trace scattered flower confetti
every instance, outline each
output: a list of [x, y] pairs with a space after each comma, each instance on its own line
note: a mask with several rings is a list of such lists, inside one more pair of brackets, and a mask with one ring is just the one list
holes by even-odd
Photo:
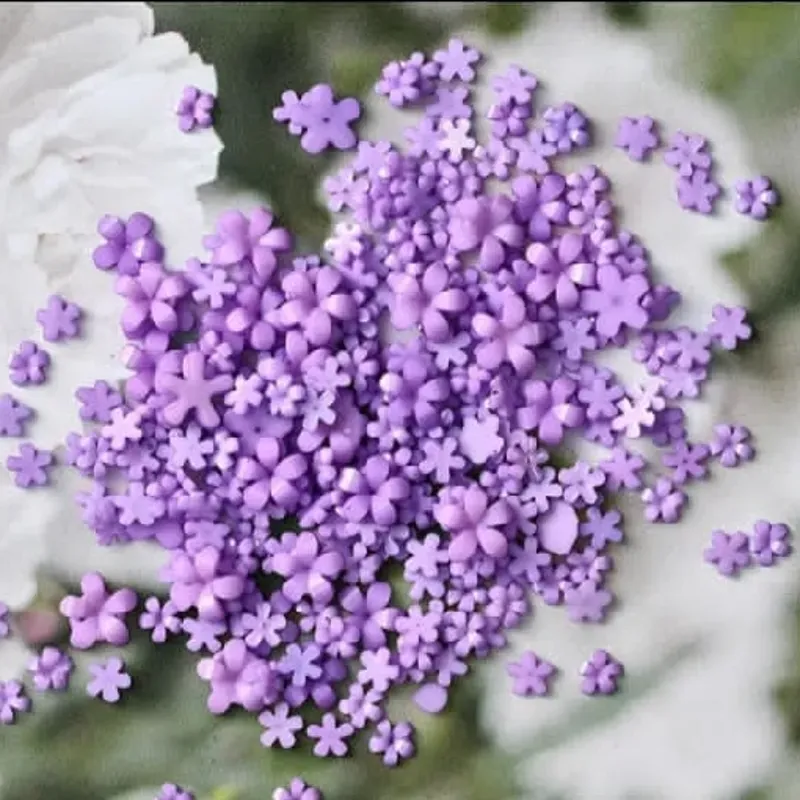
[[[452, 683], [505, 644], [508, 631], [526, 620], [536, 602], [562, 606], [571, 622], [597, 625], [614, 609], [606, 579], [614, 564], [608, 549], [625, 541], [622, 515], [608, 505], [615, 492], [637, 492], [649, 522], [677, 523], [695, 480], [753, 459], [750, 430], [735, 422], [717, 425], [711, 442], [689, 442], [681, 400], [700, 396], [718, 350], [732, 350], [752, 336], [745, 309], [717, 305], [704, 332], [668, 323], [680, 293], [655, 281], [645, 245], [620, 225], [609, 179], [594, 165], [561, 172], [558, 158], [591, 146], [591, 120], [571, 102], [534, 109], [538, 79], [515, 65], [493, 79], [488, 136], [482, 136], [468, 85], [476, 78], [481, 54], [455, 38], [431, 57], [419, 52], [384, 66], [374, 90], [395, 107], [425, 110], [404, 135], [409, 147], [359, 139], [353, 128], [362, 111], [355, 98], [338, 99], [328, 84], [284, 93], [273, 115], [309, 154], [354, 149], [354, 158], [324, 183], [329, 209], [343, 214], [320, 255], [300, 253], [269, 208], [226, 212], [202, 242], [207, 253], [169, 270], [153, 218], [142, 212], [100, 219], [94, 265], [114, 277], [113, 290], [125, 301], [121, 319], [129, 378], [120, 389], [100, 380], [75, 392], [81, 420], [96, 426], [66, 438], [66, 462], [93, 484], [77, 498], [83, 518], [103, 546], [150, 540], [170, 552], [163, 574], [170, 599], [146, 598], [137, 623], [157, 645], [184, 633], [213, 715], [238, 707], [258, 717], [264, 747], [289, 748], [308, 738], [317, 757], [344, 758], [359, 731], [389, 768], [415, 754], [413, 726], [388, 720], [385, 708], [394, 686], [413, 683], [415, 705], [430, 714], [444, 710]], [[130, 588], [110, 592], [101, 576], [90, 572], [61, 604], [74, 648], [126, 644], [137, 596]], [[664, 152], [682, 207], [708, 215], [721, 194], [705, 137], [678, 131]], [[714, 532], [704, 559], [728, 576], [753, 563], [770, 566], [791, 553], [788, 527], [760, 520], [751, 534]], [[530, 651], [507, 667], [515, 695], [546, 695], [557, 668]], [[632, 160], [645, 161], [661, 141], [653, 118], [623, 117], [615, 142]], [[47, 646], [28, 666], [37, 691], [64, 690], [74, 667], [68, 654]], [[91, 665], [87, 693], [115, 704], [132, 682], [120, 657]], [[585, 695], [614, 693], [624, 668], [608, 652], [598, 649], [580, 670]], [[48, 342], [78, 335], [81, 312], [56, 294], [36, 316]], [[19, 387], [45, 381], [51, 358], [32, 341], [22, 342], [10, 359], [10, 380]], [[7, 464], [21, 487], [45, 485], [53, 456], [25, 442]], [[195, 131], [213, 124], [214, 96], [187, 86], [176, 110], [181, 131]], [[768, 178], [738, 183], [736, 209], [761, 220], [778, 200]], [[650, 376], [634, 387], [595, 361], [596, 353], [627, 347]], [[32, 410], [7, 395], [0, 396], [0, 435], [21, 436]], [[558, 462], [554, 450], [580, 436], [609, 449], [604, 460]], [[0, 684], [0, 722], [29, 707], [19, 683]], [[646, 459], [628, 450], [628, 439], [645, 439], [660, 449], [661, 472], [644, 480]], [[320, 792], [297, 777], [272, 800], [321, 800]], [[192, 793], [165, 783], [158, 800], [188, 800]], [[386, 573], [406, 580], [408, 603], [394, 593]], [[385, 323], [406, 334], [401, 341], [384, 336]], [[297, 521], [276, 534], [272, 520]], [[510, 192], [493, 191], [492, 180], [507, 182]]]

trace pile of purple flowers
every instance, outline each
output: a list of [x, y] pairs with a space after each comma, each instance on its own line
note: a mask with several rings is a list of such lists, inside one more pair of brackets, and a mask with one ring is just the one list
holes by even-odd
[[[67, 459], [94, 485], [78, 497], [84, 519], [104, 546], [151, 539], [169, 551], [167, 603], [149, 597], [140, 621], [156, 643], [184, 633], [209, 689], [208, 710], [218, 715], [237, 705], [260, 716], [265, 746], [292, 747], [304, 732], [318, 756], [344, 756], [355, 733], [368, 728], [370, 748], [391, 767], [414, 753], [413, 728], [386, 719], [385, 700], [394, 685], [418, 684], [420, 705], [441, 709], [450, 683], [505, 644], [508, 631], [525, 620], [534, 601], [562, 605], [573, 622], [600, 623], [611, 607], [609, 546], [623, 540], [622, 519], [611, 500], [618, 491], [639, 492], [649, 521], [675, 523], [685, 510], [687, 486], [706, 475], [712, 460], [730, 468], [754, 456], [745, 427], [719, 426], [713, 443], [689, 442], [681, 402], [699, 397], [716, 351], [733, 349], [752, 335], [743, 309], [717, 306], [704, 331], [667, 324], [680, 294], [655, 280], [646, 249], [617, 219], [607, 177], [594, 165], [562, 174], [555, 159], [591, 145], [590, 121], [572, 103], [538, 109], [536, 78], [517, 66], [494, 78], [488, 140], [477, 140], [469, 98], [479, 54], [455, 39], [430, 59], [420, 53], [385, 67], [376, 90], [394, 105], [424, 109], [422, 119], [406, 131], [407, 147], [361, 140], [351, 162], [325, 183], [330, 210], [346, 213], [320, 255], [295, 253], [291, 236], [266, 208], [228, 212], [204, 243], [207, 252], [178, 271], [167, 268], [153, 221], [143, 214], [102, 220], [95, 265], [116, 274], [115, 290], [127, 301], [121, 324], [130, 342], [123, 357], [132, 374], [121, 394], [102, 382], [79, 391], [82, 419], [97, 426], [68, 439]], [[318, 86], [301, 96], [287, 91], [277, 116], [310, 152], [356, 146], [357, 104]], [[128, 641], [120, 626], [133, 601], [118, 594], [93, 600], [96, 616], [72, 619], [77, 646]], [[705, 186], [711, 161], [686, 137], [685, 148], [673, 143], [667, 161], [690, 186]], [[592, 359], [600, 350], [629, 347], [651, 379], [631, 387]], [[573, 436], [607, 447], [607, 458], [556, 467], [553, 453]], [[634, 148], [632, 127], [618, 143], [640, 157], [659, 143], [645, 124]], [[631, 444], [649, 438], [663, 453], [661, 468], [650, 468]], [[609, 667], [602, 694], [620, 671], [603, 652], [584, 680]], [[757, 183], [761, 206], [771, 198]]]

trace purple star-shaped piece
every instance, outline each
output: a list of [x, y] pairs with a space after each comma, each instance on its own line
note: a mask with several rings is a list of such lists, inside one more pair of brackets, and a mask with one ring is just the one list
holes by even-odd
[[532, 695], [543, 696], [549, 693], [549, 680], [554, 674], [556, 670], [553, 664], [539, 657], [531, 651], [526, 651], [521, 655], [520, 659], [507, 665], [507, 673], [514, 681], [512, 691], [515, 695], [523, 697]]
[[31, 384], [37, 385], [42, 383], [46, 380], [51, 360], [49, 354], [31, 340], [22, 341], [10, 358], [9, 367], [9, 373], [11, 382], [18, 386], [23, 386]]
[[741, 569], [748, 566], [751, 562], [748, 537], [744, 533], [738, 532], [730, 534], [718, 530], [711, 533], [711, 545], [704, 552], [704, 560], [716, 567], [717, 571], [724, 576], [731, 577], [738, 575]]
[[67, 339], [74, 338], [79, 335], [79, 328], [83, 313], [79, 306], [66, 300], [62, 295], [54, 294], [48, 298], [46, 307], [37, 311], [36, 318], [42, 329], [45, 340], [49, 342], [55, 342]]
[[500, 421], [496, 416], [490, 415], [481, 420], [474, 416], [466, 420], [460, 437], [461, 450], [473, 464], [480, 465], [485, 464], [489, 458], [499, 452], [503, 445], [503, 439], [498, 434]]
[[197, 129], [202, 129], [211, 127], [213, 123], [213, 115], [216, 99], [212, 93], [203, 91], [197, 87], [189, 85], [185, 87], [176, 108], [176, 113], [180, 130], [187, 133]]
[[17, 455], [8, 456], [6, 463], [8, 469], [15, 474], [15, 484], [21, 488], [27, 488], [37, 486], [43, 486], [49, 483], [49, 470], [53, 464], [53, 455], [50, 451], [39, 450], [29, 443], [23, 443], [19, 448]]
[[122, 691], [128, 689], [132, 684], [132, 680], [124, 668], [124, 663], [119, 657], [111, 657], [104, 662], [100, 662], [89, 665], [91, 679], [87, 685], [87, 692], [90, 696], [99, 698], [109, 703], [115, 703], [119, 701]]
[[585, 695], [609, 695], [616, 692], [618, 680], [623, 674], [623, 666], [611, 654], [598, 648], [582, 666], [580, 672], [582, 677], [581, 690]]
[[360, 105], [355, 98], [347, 98], [337, 101], [331, 87], [326, 84], [317, 84], [302, 95], [298, 104], [292, 107], [290, 133], [293, 126], [303, 131], [300, 142], [301, 146], [307, 153], [318, 154], [327, 149], [347, 150], [356, 146], [357, 138], [350, 126], [362, 115]]
[[735, 207], [738, 213], [745, 215], [760, 221], [766, 219], [775, 205], [779, 202], [779, 198], [769, 178], [762, 176], [747, 180], [741, 180], [736, 182], [734, 187], [736, 192]]
[[669, 147], [664, 154], [664, 163], [676, 170], [681, 177], [689, 177], [696, 171], [709, 171], [713, 160], [707, 150], [707, 141], [703, 136], [696, 134], [688, 134], [678, 131], [672, 137]]
[[9, 394], [5, 393], [0, 396], [0, 436], [11, 436], [15, 437], [24, 435], [24, 423], [33, 416], [34, 413], [32, 409], [19, 401]]
[[616, 147], [625, 151], [632, 160], [640, 162], [646, 160], [652, 151], [659, 146], [658, 128], [654, 119], [648, 116], [640, 117], [624, 117], [619, 121], [615, 142]]

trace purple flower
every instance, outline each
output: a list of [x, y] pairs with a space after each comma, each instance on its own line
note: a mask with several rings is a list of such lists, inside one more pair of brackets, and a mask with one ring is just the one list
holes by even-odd
[[740, 532], [729, 534], [718, 530], [711, 533], [711, 546], [704, 551], [704, 560], [715, 566], [720, 574], [730, 577], [737, 575], [742, 568], [748, 566], [751, 561], [748, 536]]
[[[361, 634], [361, 640], [367, 649], [376, 650], [386, 645], [386, 632], [393, 629], [398, 610], [390, 606], [391, 596], [391, 587], [388, 583], [376, 582], [371, 584], [365, 592], [355, 587], [348, 588], [341, 598], [342, 607], [351, 615]], [[410, 542], [409, 547], [416, 543]]]
[[162, 606], [157, 597], [148, 597], [145, 602], [145, 611], [139, 616], [139, 625], [142, 630], [152, 630], [151, 636], [152, 642], [161, 643], [167, 640], [168, 635], [178, 633], [181, 629], [181, 622], [176, 614], [178, 610], [173, 601], [168, 601]]
[[712, 213], [714, 202], [720, 193], [720, 188], [711, 178], [709, 173], [704, 170], [695, 170], [690, 177], [679, 177], [677, 184], [677, 194], [679, 203], [684, 209], [696, 211], [705, 214]]
[[257, 719], [265, 730], [261, 735], [260, 740], [265, 747], [272, 747], [277, 743], [281, 748], [286, 749], [294, 747], [297, 741], [296, 734], [303, 729], [303, 722], [301, 717], [290, 713], [289, 706], [285, 703], [279, 703], [272, 709], [264, 710]]
[[331, 147], [340, 150], [346, 150], [356, 146], [357, 138], [349, 126], [360, 117], [361, 110], [358, 101], [353, 98], [346, 98], [336, 102], [332, 88], [326, 84], [318, 84], [302, 95], [299, 108], [294, 115], [293, 122], [306, 129], [300, 140], [301, 147], [310, 154], [317, 154]]
[[735, 207], [738, 213], [746, 215], [757, 220], [763, 220], [768, 217], [772, 207], [778, 203], [778, 196], [771, 183], [769, 178], [762, 176], [749, 180], [737, 181], [735, 185], [736, 196]]
[[402, 330], [421, 324], [423, 332], [434, 342], [447, 340], [451, 335], [449, 316], [463, 312], [469, 304], [468, 295], [460, 288], [449, 288], [450, 273], [440, 264], [433, 264], [426, 269], [420, 280], [406, 273], [390, 275], [388, 280], [393, 292], [391, 317], [393, 325]]
[[96, 573], [87, 573], [81, 580], [81, 596], [70, 595], [62, 599], [59, 607], [60, 613], [69, 619], [71, 631], [70, 644], [78, 649], [89, 649], [97, 643], [105, 642], [118, 646], [126, 644], [129, 640], [129, 633], [123, 617], [136, 606], [137, 596], [133, 590], [125, 588], [109, 594], [102, 576]]
[[213, 94], [201, 90], [194, 86], [185, 86], [176, 109], [180, 130], [187, 133], [197, 128], [209, 128], [213, 123], [213, 113], [216, 100]]
[[674, 483], [667, 478], [662, 477], [657, 479], [654, 486], [645, 488], [641, 494], [642, 500], [645, 504], [645, 517], [650, 522], [676, 523], [680, 518], [686, 501], [686, 495], [676, 487]]
[[557, 245], [552, 246], [536, 241], [527, 248], [525, 258], [535, 269], [533, 278], [529, 283], [526, 290], [529, 297], [539, 304], [554, 294], [558, 306], [562, 308], [575, 308], [579, 303], [581, 289], [595, 284], [595, 266], [585, 257], [583, 236], [567, 232], [558, 240]]
[[293, 778], [287, 787], [276, 789], [272, 796], [272, 800], [322, 800], [322, 795], [317, 788], [309, 786], [300, 778]]
[[20, 343], [12, 355], [9, 362], [9, 374], [11, 382], [18, 386], [25, 386], [30, 384], [37, 385], [42, 383], [46, 380], [51, 361], [48, 352], [39, 348], [37, 344], [28, 340]]
[[239, 705], [249, 711], [257, 711], [263, 708], [273, 685], [273, 677], [268, 663], [254, 655], [241, 639], [231, 639], [212, 657], [201, 660], [197, 668], [198, 675], [211, 684], [211, 691], [207, 703], [208, 710], [214, 714], [224, 714], [232, 705]]
[[32, 675], [35, 688], [39, 691], [62, 691], [67, 689], [74, 666], [71, 658], [54, 647], [48, 646], [43, 649], [39, 655], [30, 661], [28, 669]]
[[445, 81], [450, 81], [456, 78], [466, 82], [472, 81], [475, 77], [475, 71], [472, 66], [480, 60], [480, 54], [474, 49], [467, 47], [461, 40], [453, 38], [449, 42], [446, 50], [437, 50], [433, 55], [433, 60], [440, 65], [439, 77]]
[[502, 194], [472, 198], [460, 199], [453, 210], [449, 225], [450, 243], [456, 252], [466, 252], [479, 249], [478, 264], [482, 269], [493, 271], [500, 267], [506, 257], [506, 247], [515, 248], [522, 246], [524, 239], [524, 230], [513, 220], [513, 202]]
[[13, 724], [18, 713], [23, 713], [29, 710], [30, 706], [30, 700], [25, 696], [23, 686], [19, 681], [13, 680], [7, 681], [0, 681], [0, 724], [6, 725]]
[[709, 324], [707, 331], [714, 343], [726, 350], [733, 350], [737, 347], [739, 342], [749, 340], [752, 335], [752, 327], [746, 323], [746, 309], [738, 307], [730, 308], [717, 303], [712, 310], [713, 321]]
[[789, 527], [783, 524], [774, 524], [762, 519], [755, 523], [749, 542], [750, 551], [759, 566], [770, 567], [779, 559], [787, 557], [792, 551], [791, 545], [789, 541]]
[[337, 724], [337, 719], [333, 713], [325, 713], [319, 725], [312, 725], [308, 727], [308, 737], [316, 741], [313, 752], [320, 757], [332, 756], [341, 757], [347, 755], [348, 747], [346, 741], [354, 732], [354, 728], [348, 723]]
[[635, 161], [644, 161], [649, 156], [650, 152], [658, 146], [659, 142], [658, 132], [655, 121], [650, 117], [645, 116], [636, 118], [624, 117], [620, 120], [615, 141], [615, 146], [625, 151], [630, 158]]
[[487, 495], [477, 485], [473, 485], [455, 497], [441, 501], [434, 509], [435, 518], [452, 536], [448, 551], [449, 557], [454, 561], [465, 561], [472, 557], [479, 549], [488, 556], [495, 558], [504, 557], [508, 548], [508, 541], [504, 530], [512, 518], [510, 507], [505, 501], [499, 500], [490, 505]]
[[608, 695], [615, 693], [617, 689], [617, 681], [623, 674], [623, 666], [604, 650], [596, 650], [581, 668], [580, 673], [583, 678], [581, 686], [582, 692], [587, 695], [593, 695], [597, 694]]
[[98, 269], [105, 270], [115, 269], [120, 275], [136, 275], [144, 262], [161, 262], [164, 252], [163, 247], [156, 237], [153, 219], [144, 213], [136, 212], [126, 221], [114, 216], [105, 216], [98, 222], [97, 231], [107, 242], [94, 250], [93, 255], [94, 264]]
[[637, 274], [626, 277], [614, 266], [602, 266], [596, 271], [597, 289], [586, 289], [581, 296], [581, 306], [585, 311], [596, 314], [595, 325], [597, 332], [610, 338], [616, 336], [625, 325], [639, 331], [647, 324], [649, 317], [647, 311], [642, 307], [643, 299], [650, 287], [645, 277]]
[[92, 677], [87, 686], [87, 693], [93, 697], [99, 697], [106, 702], [115, 703], [119, 701], [122, 691], [129, 688], [132, 684], [132, 680], [125, 670], [123, 661], [117, 657], [112, 657], [103, 662], [88, 665]]
[[612, 603], [612, 596], [610, 592], [598, 587], [593, 581], [585, 581], [575, 589], [567, 589], [564, 594], [565, 601], [570, 619], [575, 622], [599, 622], [603, 620], [607, 612], [607, 607]]
[[388, 720], [383, 720], [376, 726], [374, 734], [369, 738], [369, 751], [376, 754], [381, 754], [384, 765], [393, 767], [412, 756], [415, 751], [413, 736], [414, 730], [410, 723], [402, 722], [394, 725]]
[[525, 375], [531, 372], [536, 362], [534, 349], [543, 342], [545, 336], [542, 326], [529, 320], [525, 303], [522, 297], [507, 289], [496, 298], [500, 311], [496, 317], [479, 311], [472, 319], [473, 330], [482, 341], [476, 348], [476, 357], [478, 364], [488, 370], [496, 369], [507, 360], [518, 374]]
[[555, 445], [561, 443], [566, 430], [580, 426], [584, 420], [584, 410], [576, 401], [577, 384], [569, 378], [558, 378], [550, 384], [539, 380], [524, 382], [523, 387], [525, 405], [517, 411], [519, 426], [527, 430], [536, 429], [539, 440], [548, 445]]
[[678, 130], [672, 137], [669, 148], [664, 154], [664, 160], [667, 165], [678, 171], [680, 176], [686, 178], [691, 176], [697, 171], [708, 171], [711, 166], [711, 158], [707, 151], [707, 142], [705, 138], [696, 134], [686, 134]]
[[514, 681], [512, 693], [523, 697], [531, 695], [542, 696], [549, 692], [548, 680], [556, 673], [554, 665], [540, 658], [531, 651], [525, 651], [518, 661], [509, 663], [507, 667], [507, 673]]
[[340, 573], [344, 566], [344, 561], [340, 553], [333, 551], [322, 551], [318, 540], [311, 532], [303, 532], [298, 535], [290, 534], [285, 535], [284, 539], [289, 547], [285, 552], [276, 553], [271, 560], [273, 570], [286, 579], [282, 587], [283, 594], [293, 603], [299, 602], [303, 596], [308, 595], [318, 602], [323, 603], [329, 602], [332, 596], [332, 587], [330, 581]]
[[192, 555], [179, 551], [175, 552], [164, 574], [165, 578], [171, 581], [170, 598], [176, 609], [181, 612], [196, 608], [200, 618], [211, 620], [220, 620], [224, 618], [224, 602], [239, 599], [244, 589], [245, 583], [242, 577], [236, 574], [227, 574], [223, 569], [220, 550], [209, 546]]

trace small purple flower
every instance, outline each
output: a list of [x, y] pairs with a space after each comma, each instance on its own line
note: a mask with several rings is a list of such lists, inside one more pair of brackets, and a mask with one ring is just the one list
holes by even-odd
[[789, 527], [781, 523], [771, 523], [765, 520], [760, 520], [755, 523], [749, 542], [750, 551], [759, 566], [770, 567], [778, 560], [791, 555], [792, 549], [789, 539]]
[[566, 590], [564, 595], [569, 617], [573, 622], [589, 622], [594, 623], [601, 622], [605, 617], [607, 610], [613, 599], [611, 593], [599, 587], [593, 581], [586, 581], [576, 588]]
[[148, 597], [145, 602], [145, 611], [139, 616], [139, 627], [143, 630], [151, 630], [151, 640], [156, 643], [163, 643], [167, 638], [169, 634], [177, 634], [181, 629], [181, 622], [177, 614], [178, 610], [172, 601], [167, 601], [162, 605], [157, 597]]
[[351, 737], [354, 732], [353, 726], [346, 722], [338, 724], [335, 715], [331, 713], [325, 713], [319, 725], [310, 725], [307, 730], [309, 738], [316, 741], [313, 751], [316, 756], [323, 757], [329, 756], [344, 757], [348, 751], [347, 739]]
[[707, 172], [711, 166], [711, 157], [707, 151], [707, 142], [705, 138], [696, 134], [686, 134], [678, 130], [671, 139], [669, 148], [664, 152], [664, 163], [676, 170], [681, 177], [687, 178], [693, 175], [696, 171]]
[[258, 720], [264, 729], [260, 739], [261, 743], [266, 747], [272, 747], [277, 743], [285, 750], [295, 746], [297, 739], [296, 734], [303, 729], [303, 721], [301, 717], [290, 713], [289, 706], [285, 703], [280, 703], [272, 709], [266, 710], [260, 714]]
[[121, 696], [121, 691], [130, 688], [132, 681], [125, 669], [123, 661], [117, 657], [111, 657], [104, 662], [89, 664], [89, 670], [92, 677], [87, 686], [87, 693], [93, 697], [99, 697], [107, 703], [117, 703]]
[[49, 297], [45, 308], [37, 311], [36, 318], [42, 329], [45, 340], [49, 342], [55, 342], [76, 337], [79, 332], [79, 328], [83, 313], [80, 307], [73, 303], [68, 301], [60, 295], [54, 294]]
[[66, 654], [54, 647], [48, 646], [43, 649], [41, 653], [30, 661], [28, 669], [32, 675], [35, 688], [42, 692], [50, 690], [57, 691], [64, 691], [68, 686], [74, 666], [72, 659]]
[[24, 687], [19, 681], [13, 680], [7, 681], [0, 681], [0, 724], [6, 725], [13, 724], [18, 713], [23, 713], [28, 711], [30, 707], [30, 700], [24, 695]]
[[730, 308], [717, 303], [712, 310], [713, 321], [707, 326], [707, 332], [711, 337], [714, 343], [726, 350], [733, 350], [738, 346], [739, 342], [749, 340], [752, 335], [752, 328], [746, 321], [747, 312], [744, 308], [738, 307]]
[[27, 340], [20, 343], [10, 359], [9, 366], [10, 381], [18, 386], [35, 385], [43, 383], [47, 378], [51, 360], [49, 354], [32, 341]]
[[524, 697], [532, 695], [541, 696], [548, 694], [549, 690], [548, 682], [556, 671], [554, 665], [539, 657], [531, 651], [525, 651], [519, 660], [507, 665], [507, 674], [514, 680], [513, 693], [519, 696]]
[[581, 686], [582, 692], [587, 695], [609, 695], [616, 692], [618, 679], [623, 675], [623, 666], [606, 651], [597, 649], [581, 668], [580, 673], [583, 679]]
[[735, 467], [742, 463], [754, 459], [755, 452], [750, 442], [751, 435], [749, 429], [743, 426], [719, 424], [715, 426], [713, 438], [710, 445], [710, 454], [718, 459], [721, 465], [728, 468]]
[[749, 180], [741, 180], [736, 182], [735, 186], [736, 196], [735, 207], [738, 213], [749, 216], [757, 220], [765, 220], [769, 215], [771, 210], [778, 202], [778, 196], [771, 183], [769, 178], [762, 176]]
[[678, 201], [683, 209], [696, 211], [703, 214], [710, 214], [713, 210], [714, 202], [720, 193], [720, 187], [711, 178], [709, 173], [704, 170], [695, 170], [690, 177], [680, 177], [676, 185]]
[[676, 523], [680, 518], [686, 501], [686, 495], [668, 478], [661, 477], [657, 479], [654, 486], [645, 488], [640, 496], [645, 504], [645, 517], [650, 522]]
[[748, 566], [751, 562], [751, 557], [749, 549], [750, 542], [745, 534], [740, 532], [729, 534], [718, 530], [711, 533], [711, 545], [704, 552], [704, 560], [708, 563], [714, 565], [719, 573], [728, 577], [732, 577], [738, 574], [741, 569]]
[[333, 551], [323, 551], [317, 538], [310, 532], [303, 532], [298, 535], [288, 534], [284, 537], [290, 549], [277, 553], [272, 557], [272, 569], [286, 579], [282, 588], [283, 594], [293, 603], [299, 602], [303, 596], [308, 595], [322, 603], [329, 602], [333, 592], [331, 582], [343, 569], [344, 561], [340, 553]]
[[34, 486], [43, 486], [49, 483], [49, 471], [53, 463], [53, 456], [51, 452], [37, 449], [28, 442], [19, 446], [18, 454], [8, 456], [6, 463], [7, 468], [14, 473], [16, 485], [22, 488], [26, 488]]
[[322, 795], [319, 790], [306, 784], [301, 778], [297, 777], [291, 780], [287, 787], [277, 788], [272, 795], [272, 800], [322, 800]]
[[658, 129], [655, 120], [648, 116], [634, 118], [624, 117], [620, 120], [615, 141], [615, 146], [625, 151], [632, 160], [641, 162], [647, 159], [652, 151], [659, 145]]
[[213, 115], [216, 98], [209, 92], [205, 92], [194, 86], [185, 86], [176, 109], [180, 130], [187, 133], [197, 129], [209, 128], [213, 123]]
[[415, 750], [413, 738], [414, 730], [410, 723], [401, 722], [394, 725], [388, 720], [383, 720], [376, 725], [375, 733], [369, 738], [369, 749], [372, 753], [381, 754], [384, 765], [390, 767], [396, 766], [401, 762], [413, 756]]

